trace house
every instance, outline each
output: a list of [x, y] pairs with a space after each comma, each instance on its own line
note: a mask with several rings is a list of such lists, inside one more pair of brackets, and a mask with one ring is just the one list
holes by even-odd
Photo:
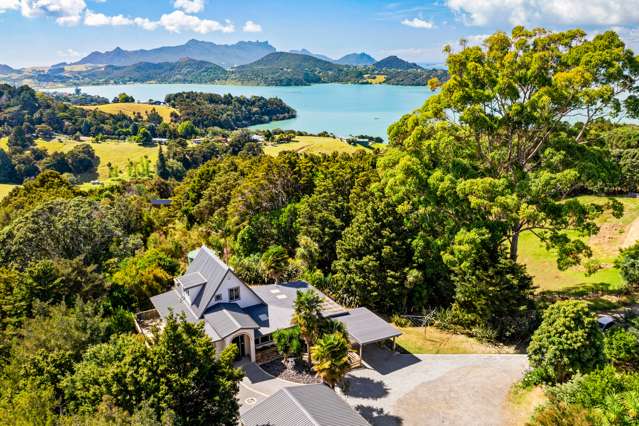
[[158, 322], [172, 313], [185, 316], [187, 321], [204, 323], [204, 330], [215, 344], [218, 353], [232, 343], [237, 345], [241, 357], [248, 357], [255, 363], [257, 353], [273, 346], [272, 332], [290, 327], [294, 312], [294, 303], [298, 291], [316, 291], [323, 299], [322, 316], [344, 322], [352, 343], [359, 346], [360, 354], [363, 346], [371, 343], [395, 338], [401, 334], [397, 329], [367, 309], [361, 308], [350, 310], [343, 307], [305, 282], [297, 282], [256, 286], [248, 286], [238, 278], [234, 271], [206, 246], [188, 254], [189, 265], [185, 274], [176, 278], [174, 289], [151, 298], [154, 310], [137, 314], [140, 321], [137, 328], [147, 336], [143, 321]]
[[361, 415], [356, 412], [339, 396], [327, 386], [320, 384], [312, 385], [296, 386], [283, 388], [242, 415], [240, 421], [241, 426], [257, 426], [261, 425], [280, 426], [298, 426], [302, 425], [317, 426], [368, 426], [369, 424]]

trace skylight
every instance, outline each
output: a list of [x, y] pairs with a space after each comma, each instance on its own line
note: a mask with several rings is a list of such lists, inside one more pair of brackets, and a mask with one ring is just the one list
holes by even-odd
[[266, 321], [268, 318], [269, 317], [265, 314], [259, 314], [258, 316], [261, 321]]
[[287, 297], [286, 295], [282, 294], [278, 295], [275, 297], [278, 299], [286, 299]]
[[269, 291], [273, 294], [281, 293], [280, 292], [280, 290], [278, 289], [272, 289]]

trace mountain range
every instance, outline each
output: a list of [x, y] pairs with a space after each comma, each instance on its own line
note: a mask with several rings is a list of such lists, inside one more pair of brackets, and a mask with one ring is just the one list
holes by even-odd
[[314, 53], [306, 49], [302, 49], [300, 50], [292, 50], [288, 53], [300, 54], [315, 57], [315, 58], [341, 65], [362, 66], [366, 66], [374, 64], [376, 61], [373, 57], [364, 52], [360, 53], [353, 53], [345, 55], [338, 59], [333, 59], [325, 55]]
[[82, 65], [86, 64], [123, 66], [146, 62], [151, 63], [174, 62], [184, 58], [210, 62], [225, 68], [251, 63], [277, 50], [267, 42], [242, 41], [231, 45], [226, 45], [192, 39], [183, 45], [162, 47], [146, 50], [145, 49], [128, 51], [118, 47], [111, 51], [103, 52], [96, 51], [76, 62], [72, 65]]
[[0, 64], [0, 74], [9, 74], [15, 72], [16, 70], [9, 66], [4, 64]]

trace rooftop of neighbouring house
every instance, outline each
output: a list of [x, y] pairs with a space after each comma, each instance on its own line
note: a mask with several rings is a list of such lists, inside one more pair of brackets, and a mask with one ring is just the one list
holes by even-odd
[[283, 388], [248, 411], [241, 416], [241, 424], [245, 426], [272, 425], [285, 426], [365, 426], [370, 424], [332, 390], [323, 384], [296, 386]]

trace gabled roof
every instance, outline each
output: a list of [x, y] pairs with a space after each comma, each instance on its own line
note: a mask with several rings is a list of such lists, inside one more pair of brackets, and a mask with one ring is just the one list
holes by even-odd
[[352, 409], [346, 402], [327, 386], [321, 384], [313, 385], [286, 387], [277, 392], [241, 416], [241, 423], [245, 426], [267, 425], [272, 426], [368, 426], [369, 424], [363, 417]]
[[215, 305], [204, 313], [204, 319], [215, 331], [220, 338], [214, 340], [220, 340], [242, 329], [256, 329], [260, 326], [238, 305], [234, 303], [220, 303]]
[[200, 285], [206, 284], [207, 280], [204, 277], [200, 272], [196, 272], [192, 273], [188, 273], [175, 279], [182, 285], [184, 289], [189, 289], [193, 287], [196, 287]]

